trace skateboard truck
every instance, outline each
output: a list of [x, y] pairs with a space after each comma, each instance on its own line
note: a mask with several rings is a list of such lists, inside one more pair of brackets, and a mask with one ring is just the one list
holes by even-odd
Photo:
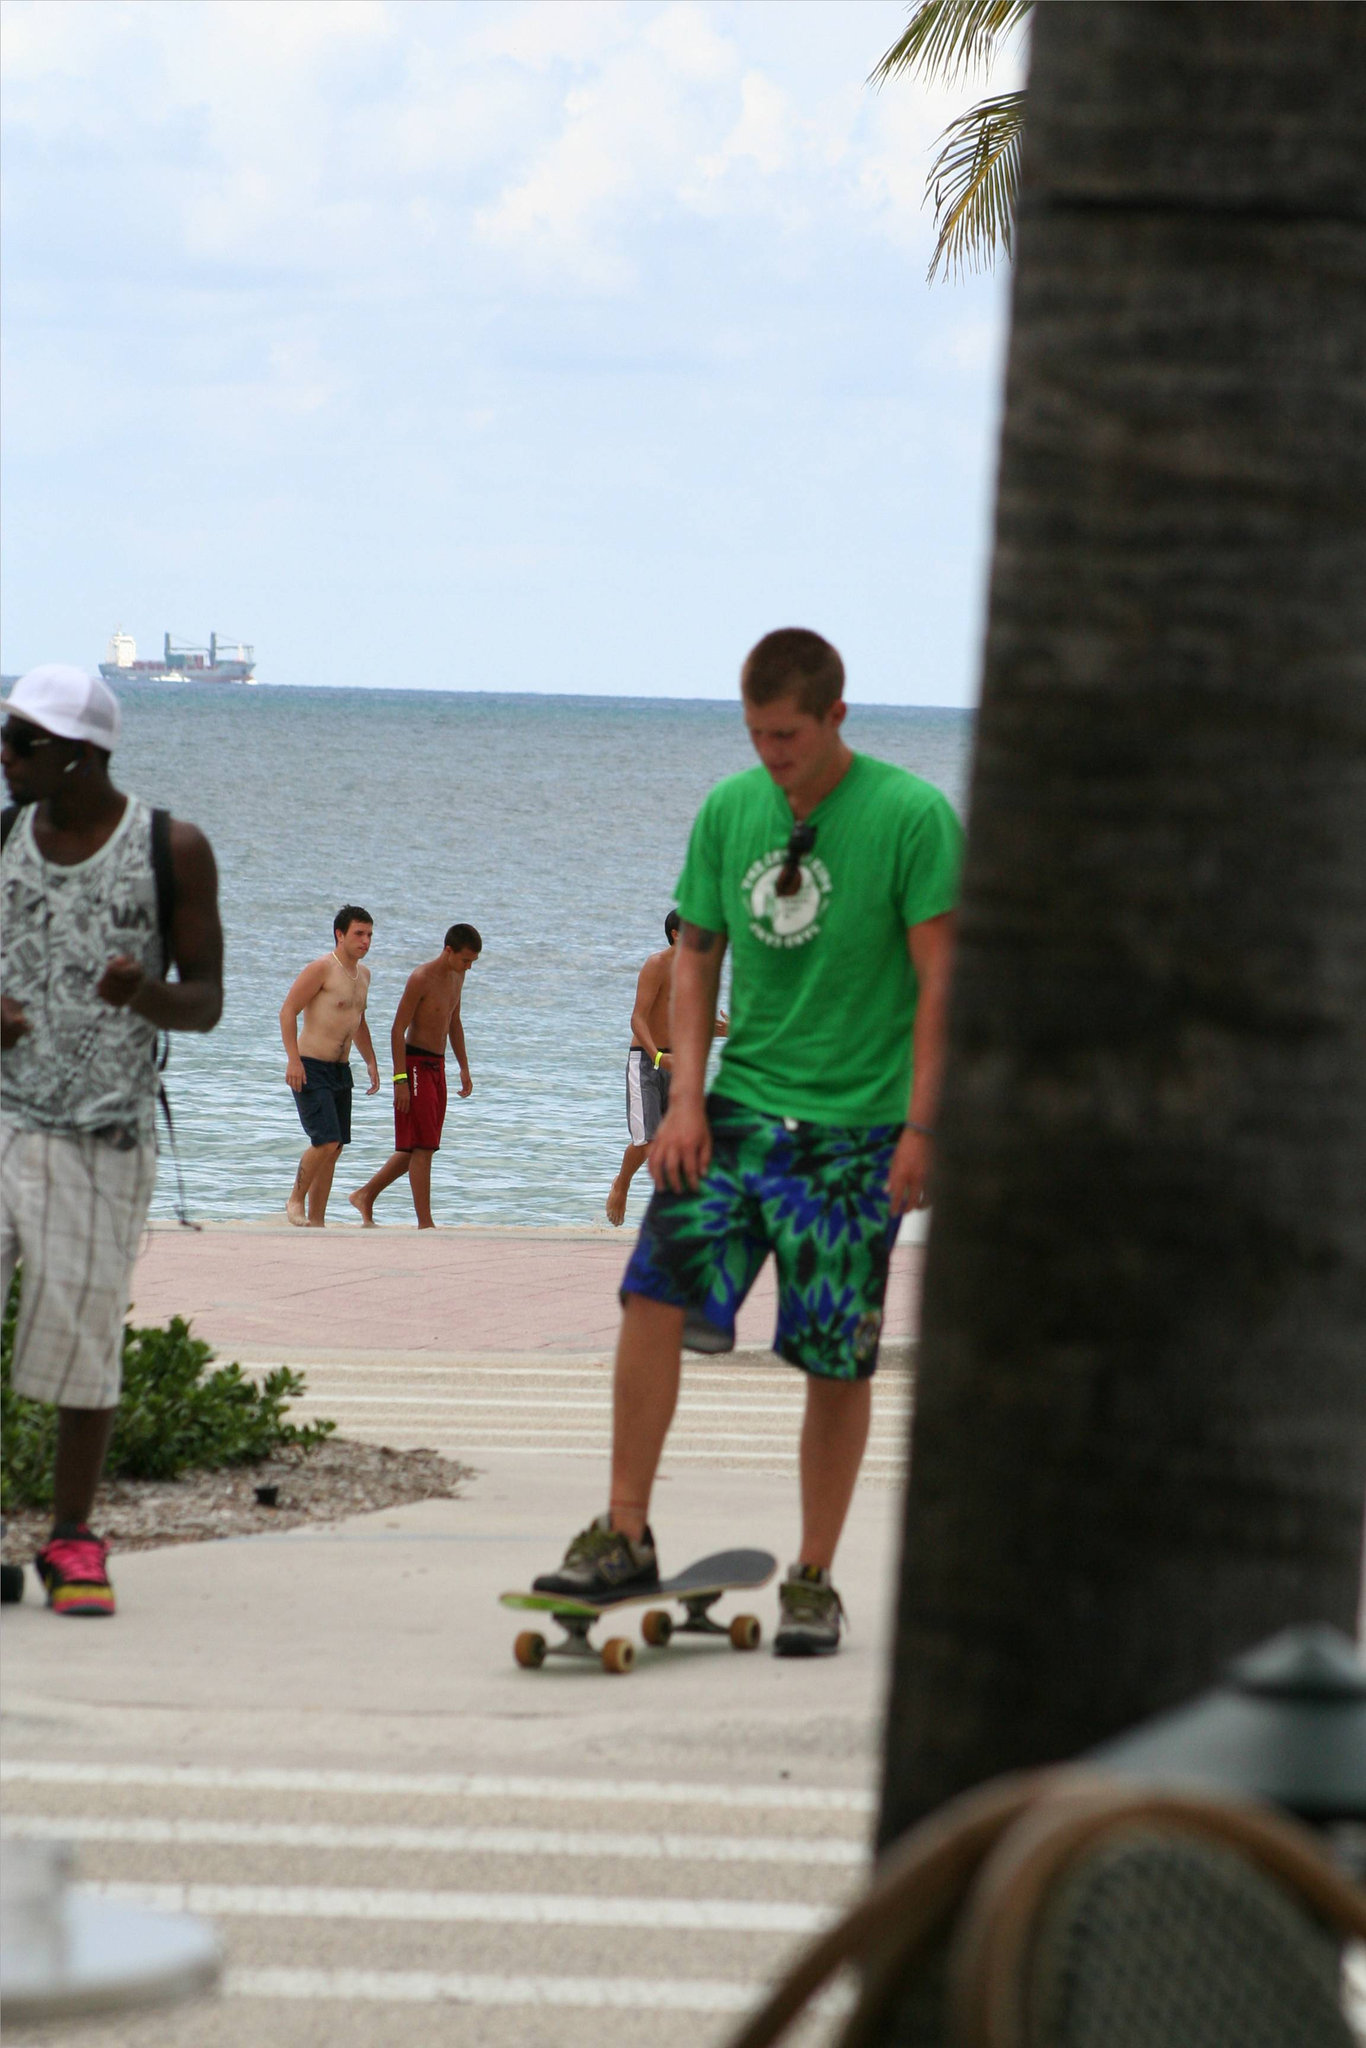
[[665, 1609], [649, 1609], [642, 1618], [641, 1631], [644, 1640], [650, 1647], [665, 1648], [674, 1634], [693, 1634], [728, 1637], [735, 1650], [757, 1649], [762, 1638], [762, 1627], [756, 1616], [738, 1615], [727, 1625], [719, 1623], [710, 1616], [709, 1610], [721, 1596], [720, 1592], [696, 1595], [683, 1599], [687, 1619], [677, 1624]]
[[551, 1655], [600, 1663], [604, 1670], [611, 1673], [624, 1673], [631, 1669], [635, 1661], [635, 1645], [626, 1637], [613, 1637], [603, 1644], [600, 1650], [591, 1643], [589, 1636], [598, 1615], [580, 1612], [552, 1613], [550, 1617], [562, 1630], [562, 1640], [550, 1643], [537, 1631], [524, 1631], [515, 1638], [514, 1655], [517, 1663], [525, 1669], [538, 1669]]

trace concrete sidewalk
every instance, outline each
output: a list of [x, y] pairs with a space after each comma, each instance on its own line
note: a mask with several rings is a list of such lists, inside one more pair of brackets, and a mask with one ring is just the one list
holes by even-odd
[[[600, 1501], [622, 1234], [221, 1227], [200, 1233], [156, 1229], [137, 1268], [135, 1321], [182, 1313], [226, 1356], [307, 1364], [316, 1405], [335, 1399], [343, 1428], [400, 1446], [433, 1440], [477, 1469], [459, 1497], [296, 1531], [115, 1557], [119, 1612], [112, 1623], [59, 1621], [36, 1602], [4, 1610], [1, 1696], [7, 1825], [73, 1838], [84, 1878], [133, 1903], [187, 1906], [214, 1918], [230, 1965], [222, 1998], [169, 2012], [81, 2026], [82, 2048], [505, 2048], [627, 2048], [647, 2016], [654, 2048], [720, 2048], [767, 1981], [861, 1882], [874, 1796], [900, 1513], [896, 1474], [911, 1388], [903, 1366], [878, 1382], [887, 1450], [857, 1494], [837, 1573], [853, 1629], [838, 1658], [802, 1665], [688, 1640], [641, 1656], [629, 1677], [562, 1662], [523, 1672], [510, 1649], [527, 1618], [501, 1609], [496, 1596], [544, 1570]], [[769, 1359], [771, 1283], [746, 1307], [737, 1356], [694, 1367], [653, 1516], [666, 1570], [732, 1543], [793, 1555], [799, 1376]], [[895, 1260], [892, 1329], [910, 1333], [921, 1254], [910, 1245]], [[773, 1587], [721, 1607], [756, 1612], [772, 1634]], [[638, 1609], [598, 1632], [640, 1637]]]
[[[746, 2009], [863, 1882], [876, 1783], [897, 1498], [872, 1488], [855, 1505], [841, 1566], [854, 1632], [837, 1659], [798, 1665], [701, 1641], [645, 1652], [629, 1677], [565, 1662], [523, 1672], [510, 1653], [522, 1616], [496, 1603], [557, 1555], [583, 1504], [553, 1466], [506, 1452], [486, 1459], [461, 1501], [426, 1503], [326, 1528], [129, 1555], [115, 1562], [121, 1611], [112, 1623], [61, 1622], [32, 1602], [3, 1612], [5, 1824], [74, 1841], [82, 1879], [127, 1904], [194, 1911], [214, 1922], [228, 1962], [221, 1995], [174, 2010], [81, 2025], [86, 2048], [630, 2048], [646, 2021], [654, 2048], [724, 2048]], [[693, 1474], [668, 1505], [669, 1555], [682, 1560], [736, 1537], [783, 1554], [791, 1534], [791, 1485], [769, 1478]], [[758, 1613], [771, 1633], [773, 1588], [721, 1607]], [[638, 1609], [598, 1632], [639, 1637]]]

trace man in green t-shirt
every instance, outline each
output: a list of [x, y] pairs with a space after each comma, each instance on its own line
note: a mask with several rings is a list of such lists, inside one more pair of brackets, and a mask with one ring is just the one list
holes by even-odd
[[[844, 665], [830, 643], [803, 629], [782, 629], [757, 643], [740, 676], [745, 721], [761, 764], [714, 787], [696, 819], [676, 897], [683, 922], [672, 988], [672, 1094], [649, 1158], [656, 1189], [625, 1277], [615, 1383], [610, 1508], [572, 1542], [560, 1570], [536, 1580], [536, 1588], [591, 1599], [653, 1588], [659, 1575], [647, 1518], [651, 1490], [677, 1400], [682, 1345], [729, 1349], [737, 1311], [770, 1250], [777, 1266], [779, 1317], [774, 1349], [808, 1375], [801, 1453], [801, 1552], [781, 1588], [777, 1654], [828, 1654], [838, 1648], [842, 1605], [829, 1576], [865, 1448], [890, 1254], [904, 1210], [924, 1203], [940, 1079], [961, 831], [942, 794], [902, 769], [853, 753], [842, 738]], [[726, 946], [733, 954], [731, 1024], [713, 1094], [703, 1088]]]

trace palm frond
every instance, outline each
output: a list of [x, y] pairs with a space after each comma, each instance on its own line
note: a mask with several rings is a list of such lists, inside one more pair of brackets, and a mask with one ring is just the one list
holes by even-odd
[[938, 237], [927, 277], [932, 282], [941, 266], [959, 275], [965, 266], [974, 270], [991, 266], [998, 247], [1011, 255], [1027, 94], [1022, 91], [984, 100], [954, 120], [944, 132], [942, 146], [927, 179], [927, 196], [933, 199]]
[[880, 86], [901, 71], [918, 69], [926, 80], [952, 84], [968, 72], [990, 62], [999, 44], [1030, 12], [1034, 0], [923, 0], [913, 11], [906, 29], [871, 73], [869, 82]]

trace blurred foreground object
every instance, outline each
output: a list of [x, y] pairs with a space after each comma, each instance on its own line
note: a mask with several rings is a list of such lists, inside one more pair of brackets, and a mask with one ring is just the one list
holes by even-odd
[[[1357, 1814], [1362, 1795], [1361, 1692], [1347, 1687], [1348, 1672], [1281, 1639], [1241, 1662], [1227, 1691], [1172, 1716], [1109, 1749], [1145, 1755], [1152, 1779], [1146, 1783], [1083, 1766], [1012, 1775], [962, 1796], [906, 1834], [887, 1855], [864, 1899], [799, 1961], [731, 2048], [770, 2048], [841, 1967], [860, 1971], [860, 1996], [838, 2048], [1188, 2048], [1352, 2048], [1342, 1961], [1345, 1941], [1366, 1942], [1366, 1893], [1310, 1829], [1250, 1800], [1163, 1788], [1166, 1780], [1193, 1775], [1192, 1755], [1203, 1754], [1213, 1778], [1237, 1781], [1231, 1760], [1240, 1751], [1261, 1775], [1281, 1778], [1328, 1819]], [[1303, 1745], [1326, 1703], [1345, 1701], [1338, 1790]], [[1266, 1739], [1249, 1741], [1236, 1693], [1254, 1695], [1260, 1683], [1283, 1695], [1245, 1708]], [[1310, 1691], [1288, 1705], [1282, 1692], [1297, 1656]], [[1232, 1744], [1210, 1738], [1220, 1721], [1236, 1727]]]
[[0, 2013], [8, 2026], [138, 2007], [171, 2004], [211, 1989], [219, 1977], [221, 1960], [216, 1939], [205, 1923], [185, 1915], [162, 1915], [120, 1906], [72, 1891], [73, 1852], [65, 1843], [0, 1837]]
[[1366, 1470], [1366, 225], [1366, 7], [1120, 4], [1036, 8], [987, 636], [921, 1334], [879, 1842], [884, 1847], [960, 1792], [1078, 1755], [1204, 1691], [1245, 1647], [1311, 1619], [1355, 1631]]
[[1271, 1803], [1312, 1824], [1366, 1823], [1366, 1670], [1347, 1637], [1325, 1627], [1289, 1630], [1231, 1664], [1222, 1683], [1190, 1704], [1152, 1720], [1092, 1751], [1086, 1761], [1102, 1772], [1164, 1784], [1193, 1783]]

